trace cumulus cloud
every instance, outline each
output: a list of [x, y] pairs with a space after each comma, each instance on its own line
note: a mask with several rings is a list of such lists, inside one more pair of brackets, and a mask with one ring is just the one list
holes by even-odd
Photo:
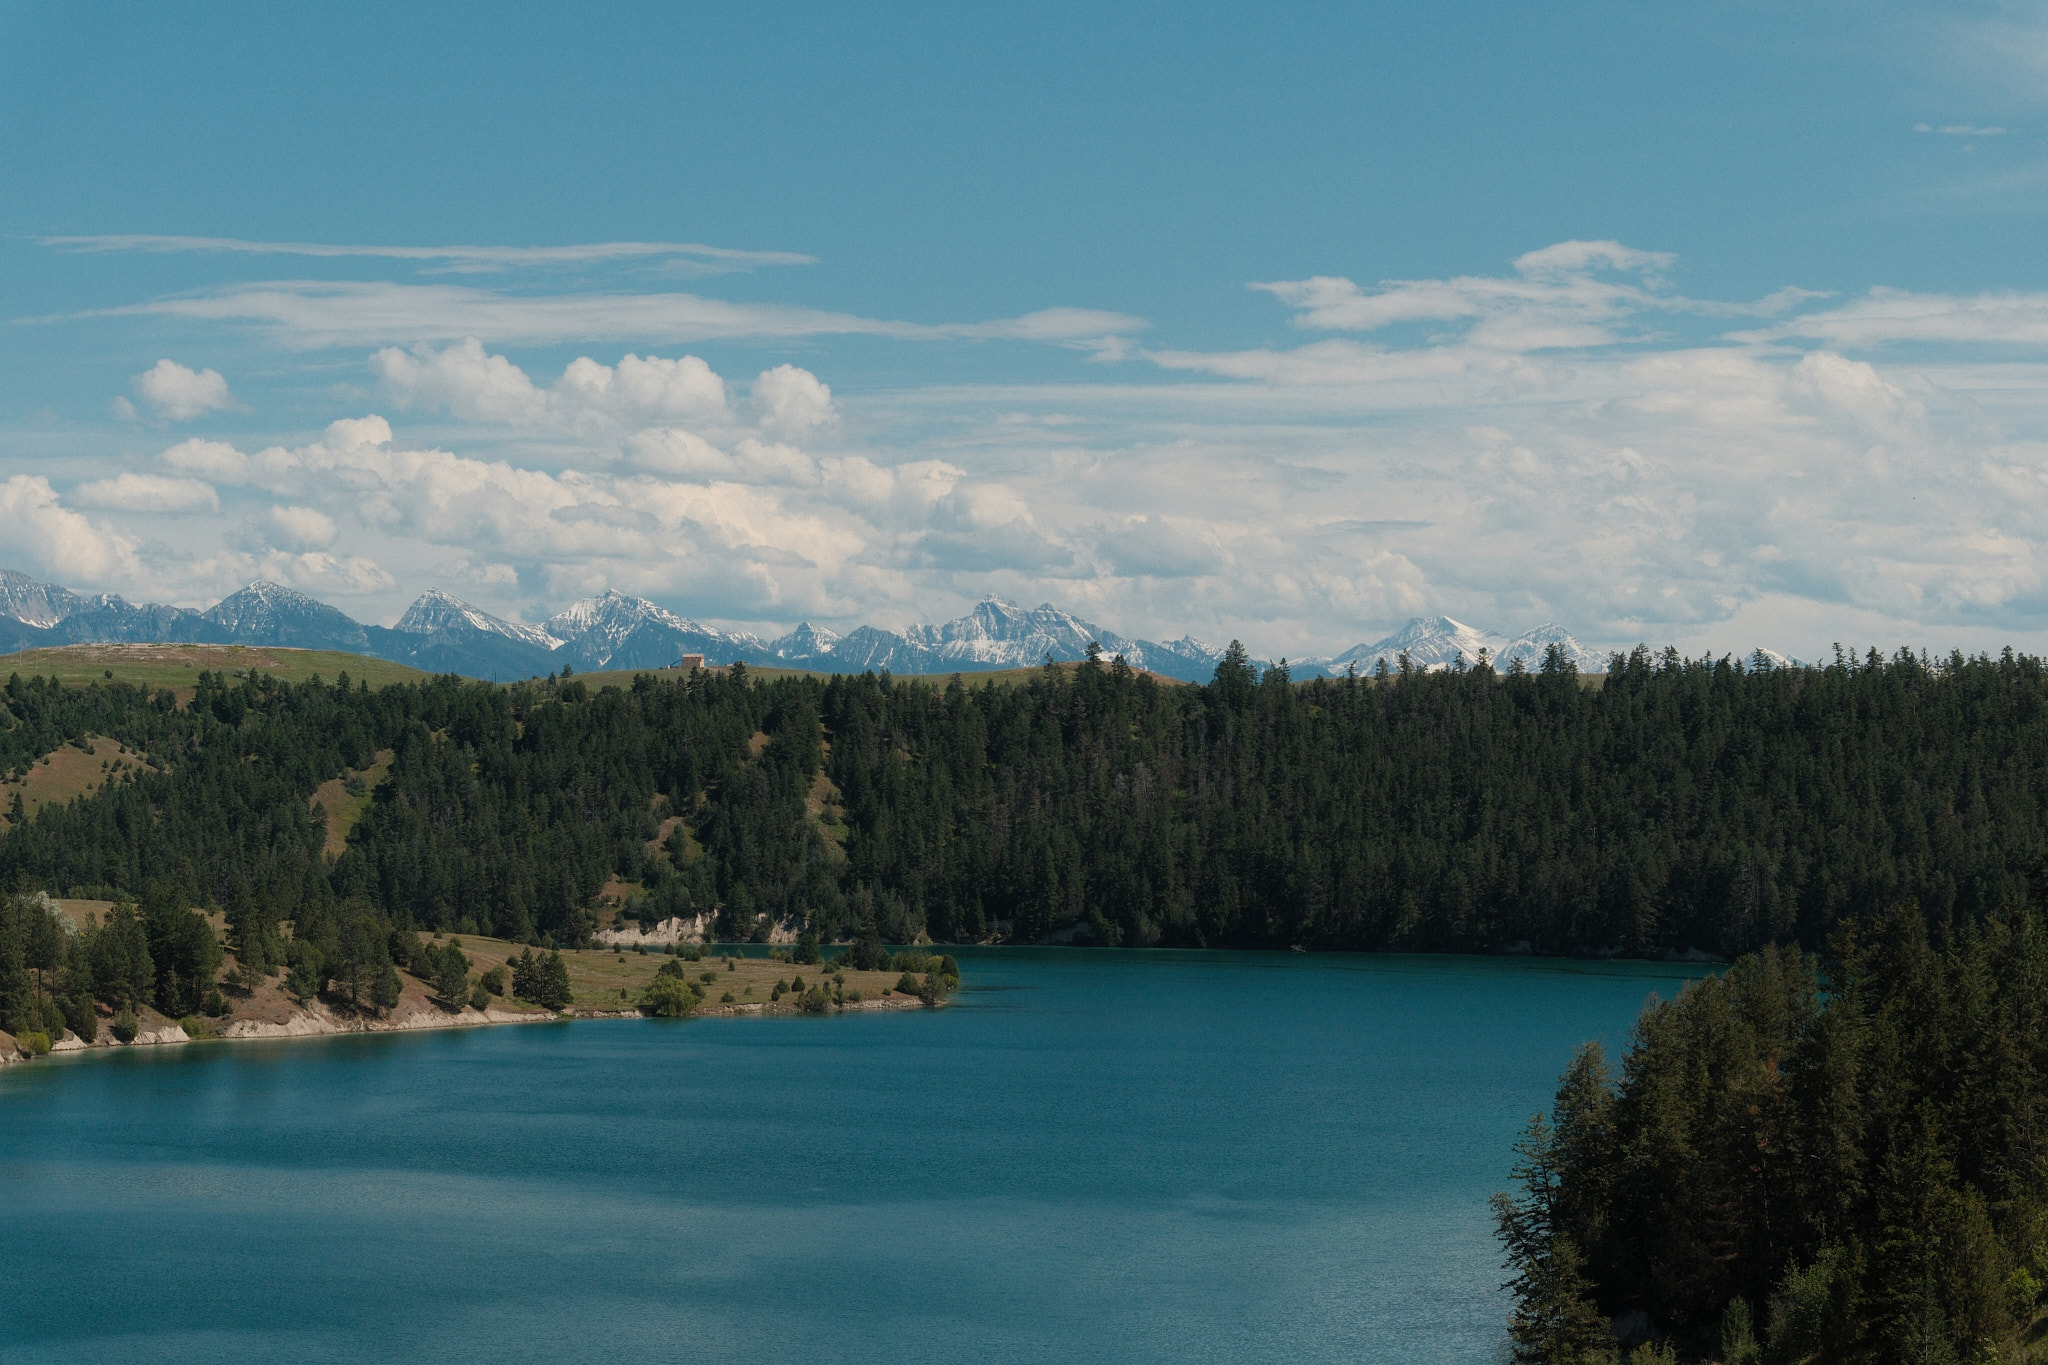
[[760, 373], [752, 385], [751, 395], [752, 405], [764, 429], [788, 435], [800, 436], [818, 428], [833, 425], [837, 420], [830, 389], [809, 371], [786, 363]]
[[1117, 572], [1125, 575], [1185, 578], [1215, 573], [1225, 565], [1225, 558], [1210, 527], [1186, 524], [1174, 518], [1147, 515], [1128, 518], [1121, 524], [1105, 529], [1098, 545]]
[[358, 596], [389, 591], [399, 585], [393, 576], [372, 560], [361, 556], [337, 555], [323, 551], [295, 553], [275, 549], [256, 559], [252, 576], [267, 578], [315, 594], [323, 593], [345, 596]]
[[144, 576], [136, 542], [125, 534], [64, 507], [46, 478], [32, 475], [15, 475], [0, 484], [0, 544], [8, 545], [10, 555], [59, 582], [114, 583], [133, 584]]
[[728, 415], [724, 381], [699, 357], [686, 355], [676, 359], [628, 354], [612, 367], [583, 356], [571, 362], [557, 381], [543, 389], [505, 356], [487, 353], [479, 339], [469, 338], [440, 348], [422, 344], [409, 349], [383, 348], [371, 357], [371, 367], [388, 392], [404, 406], [444, 410], [473, 421], [578, 427], [628, 425], [680, 419], [718, 419]]
[[[417, 591], [421, 579], [464, 585], [492, 608], [530, 616], [607, 585], [646, 593], [709, 620], [898, 624], [949, 612], [983, 591], [1062, 603], [1129, 634], [1242, 637], [1266, 653], [1333, 652], [1434, 610], [1507, 631], [1558, 619], [1596, 646], [1674, 639], [1695, 647], [1770, 620], [1805, 631], [1818, 619], [2038, 632], [2048, 646], [2048, 366], [2048, 303], [2033, 295], [1870, 294], [1829, 301], [1796, 289], [1733, 305], [1683, 296], [1669, 255], [1594, 240], [1546, 246], [1489, 275], [1359, 284], [1335, 273], [1259, 286], [1292, 312], [1300, 344], [1233, 350], [1095, 348], [1149, 367], [1137, 382], [932, 387], [869, 395], [790, 364], [730, 384], [692, 355], [581, 356], [553, 375], [526, 373], [479, 331], [377, 350], [371, 364], [386, 400], [464, 423], [430, 447], [370, 415], [336, 422], [316, 439], [254, 449], [201, 438], [170, 445], [146, 472], [158, 480], [215, 485], [258, 507], [228, 564], [338, 595]], [[1092, 315], [1044, 319], [1042, 340], [1132, 335], [1135, 320]], [[113, 510], [142, 504], [115, 479], [72, 498]], [[1826, 645], [1802, 636], [1761, 640], [1802, 656]]]
[[333, 518], [315, 508], [287, 505], [272, 505], [266, 515], [269, 531], [276, 544], [297, 551], [320, 550], [332, 545], [338, 534], [338, 526]]
[[113, 477], [83, 483], [72, 490], [69, 501], [81, 507], [130, 512], [182, 514], [219, 511], [219, 495], [210, 484], [197, 479], [125, 471]]
[[[218, 371], [208, 368], [195, 371], [165, 357], [150, 369], [134, 377], [131, 385], [151, 414], [166, 421], [187, 421], [214, 411], [234, 409], [241, 406], [232, 394], [225, 379]], [[117, 414], [132, 420], [139, 415], [133, 403], [124, 396], [116, 399]]]
[[185, 441], [162, 452], [161, 464], [180, 471], [203, 469], [218, 482], [259, 489], [283, 500], [229, 541], [232, 546], [260, 556], [268, 546], [296, 554], [290, 582], [304, 584], [317, 572], [362, 592], [377, 574], [351, 560], [318, 557], [335, 541], [344, 512], [382, 543], [445, 552], [487, 586], [605, 582], [652, 589], [671, 582], [754, 606], [789, 600], [808, 615], [821, 607], [851, 609], [837, 589], [886, 570], [931, 525], [935, 508], [959, 483], [959, 470], [924, 459], [891, 468], [859, 455], [819, 458], [787, 442], [742, 435], [723, 449], [681, 428], [653, 428], [631, 434], [625, 459], [601, 468], [546, 470], [407, 444], [381, 416], [335, 421], [315, 443], [242, 451], [219, 442]]

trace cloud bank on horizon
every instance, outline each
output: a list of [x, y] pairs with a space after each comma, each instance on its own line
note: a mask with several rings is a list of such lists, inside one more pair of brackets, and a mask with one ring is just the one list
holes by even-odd
[[[941, 113], [903, 114], [926, 143], [834, 114], [884, 119], [879, 96], [833, 106], [828, 82], [781, 87], [782, 69], [734, 64], [749, 42], [707, 32], [696, 47], [729, 56], [740, 104], [773, 87], [847, 174], [785, 137], [708, 161], [722, 132], [698, 116], [689, 145], [661, 151], [659, 110], [633, 124], [642, 140], [591, 138], [603, 92], [530, 90], [576, 145], [548, 163], [559, 178], [607, 156], [619, 205], [673, 167], [681, 191], [630, 214], [600, 195], [552, 194], [597, 231], [477, 232], [516, 198], [413, 217], [404, 205], [499, 151], [423, 118], [393, 124], [389, 164], [428, 148], [351, 231], [325, 241], [245, 200], [164, 187], [129, 165], [135, 207], [63, 181], [65, 210], [0, 242], [0, 272], [27, 282], [0, 333], [17, 370], [82, 396], [0, 410], [0, 561], [78, 589], [200, 605], [254, 577], [275, 579], [385, 622], [429, 584], [519, 621], [614, 587], [717, 624], [758, 629], [945, 619], [985, 593], [1055, 603], [1135, 635], [1241, 637], [1265, 655], [1325, 652], [1431, 612], [1487, 623], [1563, 622], [1588, 643], [1818, 653], [1829, 642], [2048, 648], [2048, 291], [2018, 267], [1901, 268], [1870, 249], [1846, 272], [1791, 260], [1723, 288], [1745, 219], [1648, 227], [1630, 206], [1734, 200], [1748, 177], [1811, 173], [1757, 159], [1786, 123], [1659, 124], [1710, 72], [1601, 92], [1618, 103], [1574, 113], [1573, 61], [1652, 73], [1739, 49], [1575, 5], [1535, 28], [1470, 12], [1503, 46], [1443, 57], [1427, 25], [1354, 46], [1389, 83], [1423, 53], [1405, 108], [1364, 106], [1370, 83], [1329, 87], [1426, 170], [1346, 176], [1321, 87], [1293, 74], [1355, 49], [1302, 44], [1298, 15], [1251, 34], [1210, 13], [1188, 38], [1245, 79], [1245, 97], [1207, 101], [1251, 131], [1244, 146], [1172, 72], [1062, 69], [1090, 115], [1016, 105], [1039, 122], [1014, 138], [992, 114], [1007, 94], [986, 81]], [[2024, 217], [2048, 178], [2038, 139], [2040, 16], [2013, 9], [1953, 22], [1887, 8], [1883, 60], [1949, 72], [1897, 75], [1900, 108], [1856, 107], [1904, 157], [1943, 158], [1897, 219]], [[1346, 236], [1377, 195], [1413, 237], [1461, 163], [1496, 148], [1538, 148], [1475, 170], [1470, 201], [1534, 223], [1506, 247], [1449, 241], [1417, 272]], [[931, 244], [1043, 210], [1046, 226], [996, 288], [947, 268]], [[1183, 193], [1149, 158], [1220, 186], [1201, 213], [1144, 219], [1118, 277], [1077, 268], [1139, 200]], [[826, 216], [718, 237], [725, 202], [783, 185]], [[1573, 149], [1642, 124], [1635, 185], [1571, 177]], [[313, 112], [287, 112], [260, 163], [289, 181], [317, 139]], [[1554, 43], [1558, 83], [1482, 108]], [[614, 59], [615, 83], [681, 101], [688, 83]], [[1188, 135], [1101, 111], [1179, 107]], [[1255, 174], [1300, 145], [1299, 191]], [[819, 225], [843, 208], [880, 224], [842, 238]], [[906, 206], [891, 218], [862, 195], [877, 175]], [[1092, 146], [1121, 138], [1119, 158], [1084, 176]], [[970, 72], [1004, 44], [963, 36]], [[820, 71], [849, 59], [821, 29]], [[262, 38], [290, 60], [305, 31]], [[967, 166], [1031, 182], [1014, 195]], [[1735, 148], [1710, 192], [1716, 138]], [[1168, 286], [1125, 287], [1155, 265]]]
[[[1138, 320], [1092, 311], [1030, 338], [1069, 345], [1084, 334], [1101, 364], [1064, 383], [912, 388], [851, 398], [789, 361], [730, 379], [694, 353], [607, 349], [535, 377], [495, 342], [423, 328], [411, 310], [310, 319], [287, 345], [340, 353], [363, 393], [310, 440], [255, 446], [204, 434], [144, 446], [110, 473], [70, 482], [22, 471], [6, 480], [0, 532], [32, 569], [84, 587], [199, 600], [254, 575], [391, 609], [430, 579], [525, 616], [611, 585], [732, 622], [907, 620], [989, 589], [1149, 625], [1279, 637], [1274, 648], [1302, 648], [1452, 605], [1482, 620], [1560, 619], [1597, 641], [1683, 638], [1751, 614], [1758, 634], [1813, 616], [2027, 631], [2048, 627], [2048, 583], [2037, 547], [2048, 518], [2048, 447], [2041, 428], [2048, 294], [1823, 296], [1791, 286], [1752, 302], [1696, 301], [1671, 287], [1672, 256], [1612, 242], [1569, 241], [1530, 250], [1502, 274], [1371, 283], [1324, 276], [1251, 285], [1289, 311], [1292, 343], [1241, 350], [1146, 349]], [[670, 295], [522, 294], [510, 305], [529, 315], [576, 314], [612, 342], [661, 337]], [[236, 402], [220, 372], [163, 359], [130, 386], [160, 419], [188, 424]], [[783, 341], [790, 309], [730, 311], [759, 341]], [[269, 285], [238, 292], [319, 301], [326, 287]], [[896, 338], [914, 345], [975, 334], [924, 326]], [[220, 325], [282, 326], [273, 314], [208, 316]]]

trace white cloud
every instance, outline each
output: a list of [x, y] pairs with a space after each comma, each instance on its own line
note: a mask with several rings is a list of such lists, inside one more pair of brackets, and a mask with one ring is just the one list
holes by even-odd
[[1011, 337], [1040, 341], [1078, 341], [1143, 327], [1141, 320], [1086, 310], [1043, 310], [1023, 318], [967, 323], [919, 324], [788, 305], [729, 302], [683, 292], [626, 293], [508, 294], [459, 285], [287, 280], [238, 285], [73, 315], [77, 317], [147, 316], [256, 326], [281, 345], [301, 349], [459, 341], [470, 337], [495, 345], [634, 339], [661, 344], [687, 344], [708, 341], [866, 335], [917, 341], [970, 337]]
[[691, 243], [617, 242], [541, 247], [486, 246], [387, 246], [290, 242], [263, 242], [229, 238], [145, 234], [105, 234], [101, 235], [44, 237], [41, 244], [82, 252], [186, 253], [288, 255], [321, 258], [365, 258], [415, 261], [460, 270], [493, 270], [524, 267], [571, 266], [630, 261], [684, 259], [704, 269], [742, 269], [756, 266], [813, 264], [816, 258], [799, 253], [722, 248]]
[[[160, 360], [150, 369], [134, 377], [133, 388], [156, 416], [171, 421], [187, 421], [213, 411], [233, 409], [240, 406], [220, 372], [208, 368], [195, 371], [166, 358]], [[133, 416], [133, 408], [122, 400], [118, 406], [126, 409], [124, 415]]]
[[2012, 131], [2004, 126], [1982, 126], [1966, 124], [1955, 124], [1935, 126], [1924, 122], [1915, 125], [1915, 132], [1932, 133], [1955, 137], [1991, 137], [2007, 135]]
[[833, 406], [830, 388], [808, 371], [786, 363], [760, 373], [753, 384], [751, 394], [753, 406], [764, 429], [786, 435], [801, 436], [816, 429], [836, 424], [839, 416]]
[[272, 505], [266, 515], [269, 531], [274, 540], [283, 547], [297, 551], [322, 550], [333, 544], [338, 534], [337, 524], [333, 518], [315, 508], [287, 505]]
[[717, 420], [728, 415], [724, 382], [697, 356], [674, 359], [628, 354], [613, 368], [584, 356], [571, 362], [557, 381], [543, 390], [505, 356], [488, 353], [476, 338], [441, 347], [385, 348], [371, 356], [371, 367], [389, 393], [404, 406], [444, 410], [473, 421], [550, 426], [576, 429], [695, 419]]
[[[2048, 361], [2048, 296], [1872, 293], [1824, 302], [1795, 289], [1742, 305], [1687, 299], [1668, 282], [1678, 262], [1611, 242], [1576, 242], [1531, 251], [1499, 275], [1358, 285], [1333, 274], [1263, 286], [1297, 315], [1301, 344], [1234, 350], [1130, 350], [1151, 371], [1130, 381], [863, 391], [789, 364], [732, 386], [691, 355], [583, 356], [538, 380], [492, 349], [485, 333], [376, 352], [372, 365], [390, 400], [459, 419], [432, 449], [375, 416], [336, 422], [319, 439], [249, 450], [202, 439], [170, 445], [150, 473], [269, 493], [238, 555], [153, 570], [192, 581], [238, 569], [362, 597], [461, 582], [493, 609], [531, 617], [595, 587], [641, 591], [710, 620], [895, 624], [947, 614], [983, 591], [1061, 603], [1128, 634], [1242, 636], [1264, 653], [1332, 652], [1432, 610], [1508, 631], [1559, 619], [1593, 645], [1706, 640], [1759, 623], [1887, 622], [1932, 645], [1995, 625], [2048, 645]], [[1732, 641], [1811, 656], [1817, 643], [1800, 636]], [[1084, 318], [1048, 327], [1082, 342]], [[1739, 315], [1756, 330], [1718, 336]], [[306, 514], [296, 532], [270, 518]]]
[[1917, 293], [1877, 287], [1862, 298], [1832, 309], [1806, 313], [1777, 326], [1732, 334], [1736, 341], [1772, 341], [1806, 337], [1839, 347], [1866, 349], [1901, 342], [1966, 343], [2032, 346], [2048, 345], [2048, 293], [2009, 293], [1966, 296]]
[[201, 480], [126, 471], [113, 477], [84, 483], [72, 490], [69, 501], [81, 507], [144, 513], [194, 513], [219, 511], [220, 503], [216, 489]]
[[614, 369], [585, 357], [574, 361], [566, 369], [557, 389], [574, 394], [590, 409], [607, 411], [622, 420], [645, 421], [673, 418], [711, 418], [725, 415], [727, 402], [723, 380], [699, 357], [686, 355], [674, 360], [627, 354]]
[[0, 484], [0, 544], [6, 545], [11, 559], [60, 582], [135, 583], [144, 576], [135, 541], [116, 529], [97, 523], [63, 506], [46, 478], [34, 475], [15, 475]]
[[1118, 572], [1125, 575], [1179, 578], [1195, 577], [1216, 573], [1227, 562], [1212, 528], [1186, 524], [1174, 518], [1147, 515], [1127, 518], [1122, 524], [1106, 529], [1098, 544]]
[[255, 561], [253, 576], [263, 577], [312, 593], [358, 596], [389, 591], [399, 586], [394, 577], [370, 559], [358, 556], [339, 556], [323, 551], [292, 553], [280, 550], [266, 553]]
[[169, 467], [188, 473], [229, 483], [242, 483], [248, 478], [249, 458], [228, 443], [198, 438], [193, 438], [167, 449], [160, 457]]

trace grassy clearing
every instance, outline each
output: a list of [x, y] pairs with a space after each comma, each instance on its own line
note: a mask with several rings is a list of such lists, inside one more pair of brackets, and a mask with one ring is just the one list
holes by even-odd
[[[774, 984], [800, 975], [807, 985], [833, 981], [834, 974], [819, 966], [800, 966], [759, 957], [708, 957], [700, 963], [684, 963], [690, 979], [703, 985], [706, 1014], [745, 1012], [754, 1005], [773, 1012], [795, 1012], [790, 997], [771, 1005]], [[641, 992], [669, 958], [665, 954], [603, 949], [563, 950], [573, 997], [572, 1010], [607, 1011], [635, 1009]], [[478, 936], [456, 935], [463, 952], [473, 960], [472, 974], [479, 975], [516, 957], [523, 945]], [[859, 991], [864, 1001], [887, 1000], [908, 1003], [910, 998], [890, 994], [899, 979], [898, 973], [842, 971], [846, 993]], [[713, 947], [709, 953], [738, 953], [737, 947]], [[730, 1003], [721, 998], [728, 992], [736, 998]], [[701, 982], [707, 972], [713, 981]]]
[[95, 793], [124, 774], [151, 769], [141, 756], [115, 740], [89, 735], [81, 744], [68, 744], [36, 760], [25, 769], [0, 774], [0, 824], [4, 824], [15, 793], [21, 795], [26, 813], [32, 816], [43, 804], [61, 804]]
[[90, 644], [24, 651], [0, 657], [0, 675], [45, 676], [78, 687], [109, 680], [152, 688], [171, 687], [182, 700], [190, 696], [196, 673], [203, 670], [239, 674], [253, 670], [273, 675], [283, 681], [303, 682], [317, 675], [330, 683], [343, 671], [354, 681], [367, 680], [372, 688], [428, 678], [428, 673], [400, 664], [347, 652], [240, 646], [164, 644]]
[[[388, 772], [395, 756], [392, 750], [379, 750], [371, 767], [359, 771], [351, 769], [341, 777], [331, 779], [316, 789], [310, 803], [318, 806], [327, 814], [327, 830], [323, 853], [328, 859], [338, 859], [345, 850], [348, 833], [369, 805], [375, 788]], [[350, 779], [356, 779], [359, 790], [350, 792]]]

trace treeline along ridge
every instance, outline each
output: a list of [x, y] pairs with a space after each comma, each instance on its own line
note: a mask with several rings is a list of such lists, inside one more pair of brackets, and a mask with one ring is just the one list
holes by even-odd
[[[2036, 658], [1843, 657], [1827, 667], [1783, 669], [1634, 652], [1591, 687], [1555, 655], [1541, 672], [1412, 671], [1298, 684], [1231, 651], [1206, 686], [1167, 685], [1113, 661], [1047, 669], [1020, 686], [933, 685], [874, 676], [757, 678], [737, 667], [592, 689], [572, 677], [502, 687], [450, 678], [383, 687], [198, 673], [190, 699], [109, 681], [81, 688], [13, 676], [0, 697], [0, 770], [18, 774], [60, 746], [115, 739], [146, 759], [89, 796], [28, 812], [18, 799], [0, 837], [4, 885], [129, 900], [155, 882], [163, 900], [221, 907], [258, 929], [347, 904], [408, 926], [568, 944], [588, 939], [607, 883], [642, 920], [705, 914], [725, 938], [763, 937], [776, 921], [847, 939], [870, 923], [891, 941], [1036, 940], [1070, 926], [1099, 944], [1732, 953], [1773, 941], [1819, 947], [1839, 923], [1911, 896], [1934, 923], [1979, 921], [2014, 899], [2048, 844], [2048, 676]], [[316, 787], [391, 756], [340, 857], [327, 859]]]

